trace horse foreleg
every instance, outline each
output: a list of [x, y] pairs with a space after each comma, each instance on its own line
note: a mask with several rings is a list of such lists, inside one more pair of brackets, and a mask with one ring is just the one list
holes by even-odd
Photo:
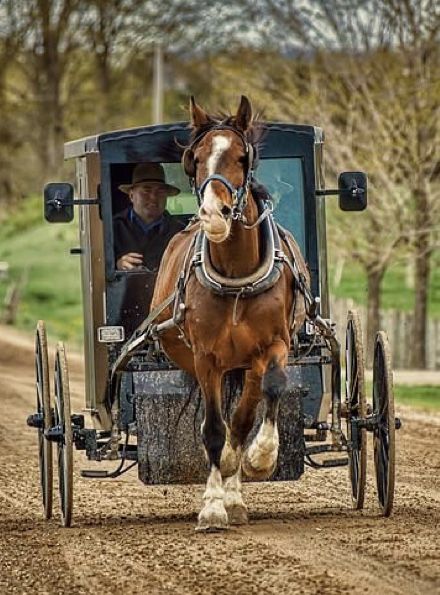
[[286, 388], [287, 376], [284, 368], [287, 362], [287, 347], [284, 341], [278, 340], [268, 350], [264, 359], [258, 362], [258, 367], [263, 367], [264, 371], [261, 383], [261, 388], [265, 398], [266, 405], [262, 424], [255, 438], [243, 455], [242, 464], [244, 472], [250, 477], [257, 479], [267, 479], [274, 471], [277, 463], [279, 442], [277, 423], [277, 418], [280, 399]]
[[210, 470], [203, 498], [204, 503], [198, 517], [198, 525], [196, 530], [201, 531], [224, 529], [228, 527], [228, 516], [224, 504], [224, 493], [222, 477], [220, 469], [222, 453], [226, 440], [226, 425], [221, 414], [221, 376], [206, 358], [196, 361], [196, 372], [205, 401], [205, 416], [202, 426], [202, 438], [209, 464]]

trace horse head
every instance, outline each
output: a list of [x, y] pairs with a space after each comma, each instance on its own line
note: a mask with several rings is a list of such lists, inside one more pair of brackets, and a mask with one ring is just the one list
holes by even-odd
[[254, 149], [251, 138], [253, 115], [251, 105], [247, 97], [242, 96], [236, 115], [224, 119], [207, 114], [191, 96], [190, 109], [192, 133], [190, 146], [184, 151], [183, 162], [185, 171], [192, 181], [199, 203], [199, 216], [202, 228], [210, 242], [221, 243], [229, 237], [233, 220], [240, 219], [246, 206], [254, 162]]

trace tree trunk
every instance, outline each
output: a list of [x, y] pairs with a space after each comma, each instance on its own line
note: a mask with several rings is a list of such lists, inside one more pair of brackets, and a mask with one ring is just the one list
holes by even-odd
[[384, 269], [367, 269], [367, 297], [368, 301], [367, 306], [367, 341], [366, 364], [370, 369], [372, 366], [374, 350], [374, 343], [376, 335], [380, 327], [380, 297], [381, 285], [385, 271]]
[[415, 194], [417, 208], [416, 215], [416, 239], [414, 248], [415, 250], [415, 293], [414, 316], [413, 339], [411, 347], [412, 351], [411, 363], [412, 367], [420, 369], [426, 368], [426, 338], [430, 272], [430, 259], [431, 255], [430, 240], [430, 224], [428, 195], [426, 189], [418, 189]]

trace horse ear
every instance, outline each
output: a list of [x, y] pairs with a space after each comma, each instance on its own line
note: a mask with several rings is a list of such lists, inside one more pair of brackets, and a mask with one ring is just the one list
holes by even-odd
[[196, 174], [195, 167], [194, 152], [188, 148], [184, 152], [182, 158], [182, 162], [184, 170], [187, 176], [194, 179]]
[[208, 123], [209, 119], [208, 115], [195, 101], [194, 96], [190, 96], [190, 104], [189, 108], [190, 114], [191, 124], [193, 128], [199, 128]]
[[242, 95], [239, 107], [237, 112], [236, 119], [236, 124], [241, 130], [246, 131], [249, 127], [252, 121], [253, 114], [252, 112], [252, 108], [251, 104], [249, 100], [246, 96]]

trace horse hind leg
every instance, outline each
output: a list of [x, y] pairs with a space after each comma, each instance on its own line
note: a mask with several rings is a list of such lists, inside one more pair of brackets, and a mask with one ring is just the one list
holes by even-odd
[[284, 342], [278, 341], [268, 352], [267, 363], [262, 379], [261, 388], [265, 398], [265, 411], [262, 424], [255, 438], [244, 454], [242, 460], [243, 471], [251, 478], [262, 480], [270, 477], [274, 471], [277, 463], [279, 442], [279, 437], [277, 425], [277, 419], [280, 399], [286, 388], [287, 376], [284, 368], [287, 360], [287, 347]]
[[226, 426], [225, 442], [222, 450], [220, 462], [220, 466], [221, 474], [223, 478], [228, 478], [235, 475], [240, 466], [241, 454], [241, 446], [234, 448], [231, 442], [231, 433], [228, 427]]
[[224, 482], [225, 495], [224, 500], [225, 507], [228, 515], [228, 520], [231, 525], [238, 525], [247, 524], [248, 520], [248, 513], [246, 505], [244, 503], [242, 495], [241, 464], [235, 474], [227, 478]]

